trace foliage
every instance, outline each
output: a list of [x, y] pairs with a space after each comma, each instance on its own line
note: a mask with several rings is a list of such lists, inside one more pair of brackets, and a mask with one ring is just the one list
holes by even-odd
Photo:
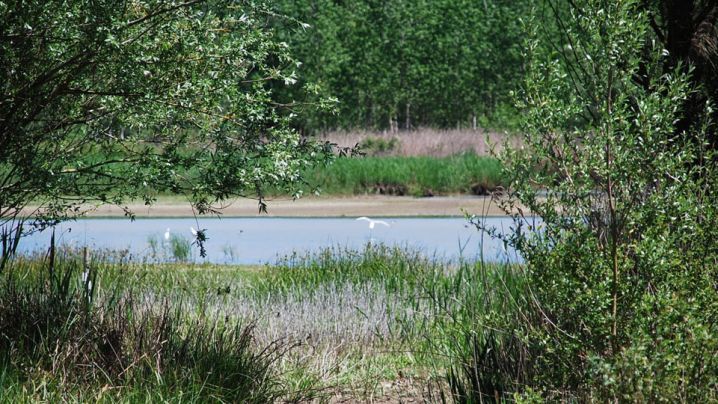
[[301, 181], [300, 174], [312, 161], [328, 158], [328, 148], [308, 142], [288, 127], [289, 113], [277, 104], [273, 90], [296, 81], [291, 70], [296, 63], [266, 24], [271, 14], [255, 3], [217, 0], [175, 2], [138, 0], [119, 3], [90, 1], [66, 2], [0, 2], [0, 80], [3, 96], [0, 100], [0, 219], [5, 220], [28, 214], [20, 211], [29, 204], [41, 207], [39, 214], [51, 219], [76, 215], [82, 202], [121, 204], [132, 197], [151, 203], [157, 192], [183, 193], [189, 198], [200, 213], [212, 211], [213, 202], [234, 196], [258, 195], [263, 209], [262, 191], [269, 183], [291, 193]]
[[[506, 151], [502, 158], [511, 185], [500, 201], [515, 220], [515, 232], [506, 240], [524, 256], [534, 309], [542, 316], [515, 326], [514, 332], [529, 343], [536, 375], [527, 384], [548, 399], [565, 394], [581, 399], [656, 401], [678, 399], [690, 401], [717, 399], [718, 367], [715, 357], [716, 335], [718, 254], [715, 246], [718, 193], [715, 151], [711, 147], [713, 104], [703, 104], [700, 114], [686, 109], [686, 102], [698, 91], [692, 66], [679, 64], [654, 35], [651, 13], [644, 12], [642, 1], [581, 0], [562, 8], [549, 1], [562, 35], [548, 54], [534, 41], [527, 46], [528, 74], [522, 96], [526, 113], [524, 144], [527, 150]], [[690, 113], [691, 125], [681, 124]], [[541, 220], [525, 216], [529, 210]], [[533, 38], [545, 39], [534, 30]]]
[[[682, 114], [675, 126], [675, 134], [692, 130], [695, 124], [701, 122], [706, 113], [705, 103], [718, 104], [718, 83], [715, 79], [718, 74], [718, 3], [710, 0], [695, 0], [683, 2], [670, 0], [651, 0], [638, 3], [638, 8], [645, 14], [652, 32], [652, 39], [662, 44], [667, 52], [667, 60], [662, 67], [663, 73], [670, 74], [675, 68], [684, 73], [690, 69], [689, 80], [694, 84], [693, 89], [680, 103]], [[712, 148], [718, 147], [718, 136], [710, 132], [706, 134]], [[714, 122], [718, 118], [718, 109], [707, 113]], [[649, 82], [645, 79], [639, 79], [645, 86]]]
[[[519, 84], [523, 69], [520, 52], [521, 34], [520, 20], [532, 5], [530, 1], [514, 1], [494, 0], [480, 2], [463, 0], [419, 1], [394, 0], [385, 2], [362, 1], [338, 2], [329, 0], [311, 1], [275, 1], [276, 11], [293, 18], [279, 21], [280, 34], [303, 64], [297, 70], [302, 78], [316, 86], [320, 94], [337, 97], [338, 101], [336, 115], [322, 111], [304, 110], [301, 116], [302, 128], [309, 131], [345, 128], [413, 129], [421, 126], [446, 127], [481, 125], [505, 127], [515, 121], [515, 114], [510, 106], [509, 93]], [[288, 89], [290, 98], [301, 98]], [[304, 23], [297, 28], [296, 20]]]

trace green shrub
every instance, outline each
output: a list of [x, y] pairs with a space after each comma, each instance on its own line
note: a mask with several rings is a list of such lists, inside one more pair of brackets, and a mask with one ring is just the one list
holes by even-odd
[[[682, 103], [696, 92], [691, 69], [675, 63], [652, 36], [651, 17], [638, 2], [585, 0], [564, 9], [553, 3], [555, 15], [561, 24], [565, 48], [545, 54], [535, 43], [528, 47], [528, 77], [523, 94], [525, 115], [524, 144], [529, 153], [508, 150], [501, 158], [511, 185], [500, 201], [515, 221], [515, 232], [504, 239], [523, 255], [531, 298], [523, 309], [541, 315], [520, 318], [511, 332], [527, 344], [534, 373], [518, 390], [537, 392], [547, 399], [572, 397], [579, 400], [618, 401], [708, 401], [718, 399], [718, 362], [715, 356], [718, 331], [718, 252], [715, 241], [718, 236], [718, 172], [716, 168], [718, 156], [708, 140], [715, 128], [708, 118], [712, 105], [701, 111], [684, 111]], [[529, 211], [542, 218], [538, 224], [523, 214]], [[682, 129], [684, 120], [692, 119], [688, 130]]]
[[399, 145], [399, 139], [395, 137], [388, 139], [383, 138], [379, 137], [372, 137], [370, 136], [363, 140], [359, 145], [361, 151], [371, 156], [388, 154], [396, 149]]

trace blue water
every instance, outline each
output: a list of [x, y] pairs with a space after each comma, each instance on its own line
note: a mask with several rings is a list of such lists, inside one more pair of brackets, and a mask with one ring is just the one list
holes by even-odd
[[[164, 238], [167, 227], [171, 237], [179, 237], [191, 242], [193, 238], [190, 227], [205, 229], [208, 239], [206, 243], [207, 257], [201, 258], [197, 246], [192, 246], [191, 257], [192, 261], [231, 264], [258, 264], [275, 262], [278, 258], [294, 253], [304, 254], [330, 247], [361, 249], [369, 242], [404, 246], [420, 250], [427, 255], [450, 259], [480, 259], [483, 252], [483, 260], [490, 261], [519, 260], [515, 253], [507, 252], [501, 242], [479, 232], [463, 218], [381, 218], [391, 226], [376, 225], [374, 229], [369, 229], [367, 222], [348, 218], [285, 218], [266, 217], [262, 218], [202, 218], [197, 221], [193, 218], [164, 218], [138, 219], [133, 222], [127, 219], [85, 219], [59, 224], [55, 229], [57, 244], [74, 247], [89, 247], [93, 249], [126, 250], [133, 258], [172, 262], [169, 244]], [[51, 231], [46, 230], [21, 239], [19, 250], [26, 253], [48, 249]], [[485, 218], [487, 225], [509, 232], [511, 225], [510, 218]]]

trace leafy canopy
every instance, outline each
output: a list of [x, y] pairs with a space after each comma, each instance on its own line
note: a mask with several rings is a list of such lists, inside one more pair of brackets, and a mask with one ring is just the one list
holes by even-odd
[[251, 2], [214, 0], [170, 1], [62, 1], [32, 2], [0, 1], [0, 132], [0, 219], [15, 219], [27, 205], [40, 206], [38, 213], [52, 219], [75, 215], [83, 202], [120, 204], [131, 198], [141, 198], [150, 204], [158, 193], [182, 193], [188, 196], [200, 213], [212, 211], [212, 203], [235, 196], [258, 196], [263, 208], [263, 189], [270, 184], [295, 194], [301, 181], [300, 171], [314, 161], [329, 158], [330, 148], [305, 141], [287, 125], [291, 117], [274, 99], [272, 90], [295, 82], [291, 72], [296, 63], [288, 54], [287, 45], [274, 39], [274, 33], [266, 28], [271, 14]]
[[[380, 2], [364, 0], [341, 2], [330, 0], [274, 0], [271, 5], [279, 12], [306, 23], [301, 29], [284, 26], [277, 31], [290, 45], [303, 64], [300, 68], [301, 77], [318, 87], [317, 91], [324, 96], [330, 95], [338, 98], [336, 113], [329, 115], [318, 109], [302, 112], [300, 123], [305, 131], [363, 128], [397, 128], [410, 129], [423, 126], [444, 127], [472, 124], [475, 116], [479, 125], [498, 125], [503, 127], [515, 122], [508, 93], [519, 85], [523, 72], [520, 49], [522, 34], [520, 20], [535, 2], [523, 0], [500, 0], [482, 1], [460, 0], [389, 0]], [[289, 88], [281, 93], [290, 98], [300, 97]], [[296, 25], [292, 19], [281, 20]]]

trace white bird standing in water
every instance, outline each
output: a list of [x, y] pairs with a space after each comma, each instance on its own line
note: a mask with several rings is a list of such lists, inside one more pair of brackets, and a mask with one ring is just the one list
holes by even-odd
[[374, 228], [376, 224], [380, 224], [390, 228], [390, 224], [384, 221], [380, 220], [374, 220], [367, 217], [360, 217], [355, 220], [359, 221], [360, 220], [369, 222], [369, 229], [374, 229]]
[[170, 228], [167, 228], [164, 234], [164, 237], [165, 241], [169, 241], [170, 239]]

